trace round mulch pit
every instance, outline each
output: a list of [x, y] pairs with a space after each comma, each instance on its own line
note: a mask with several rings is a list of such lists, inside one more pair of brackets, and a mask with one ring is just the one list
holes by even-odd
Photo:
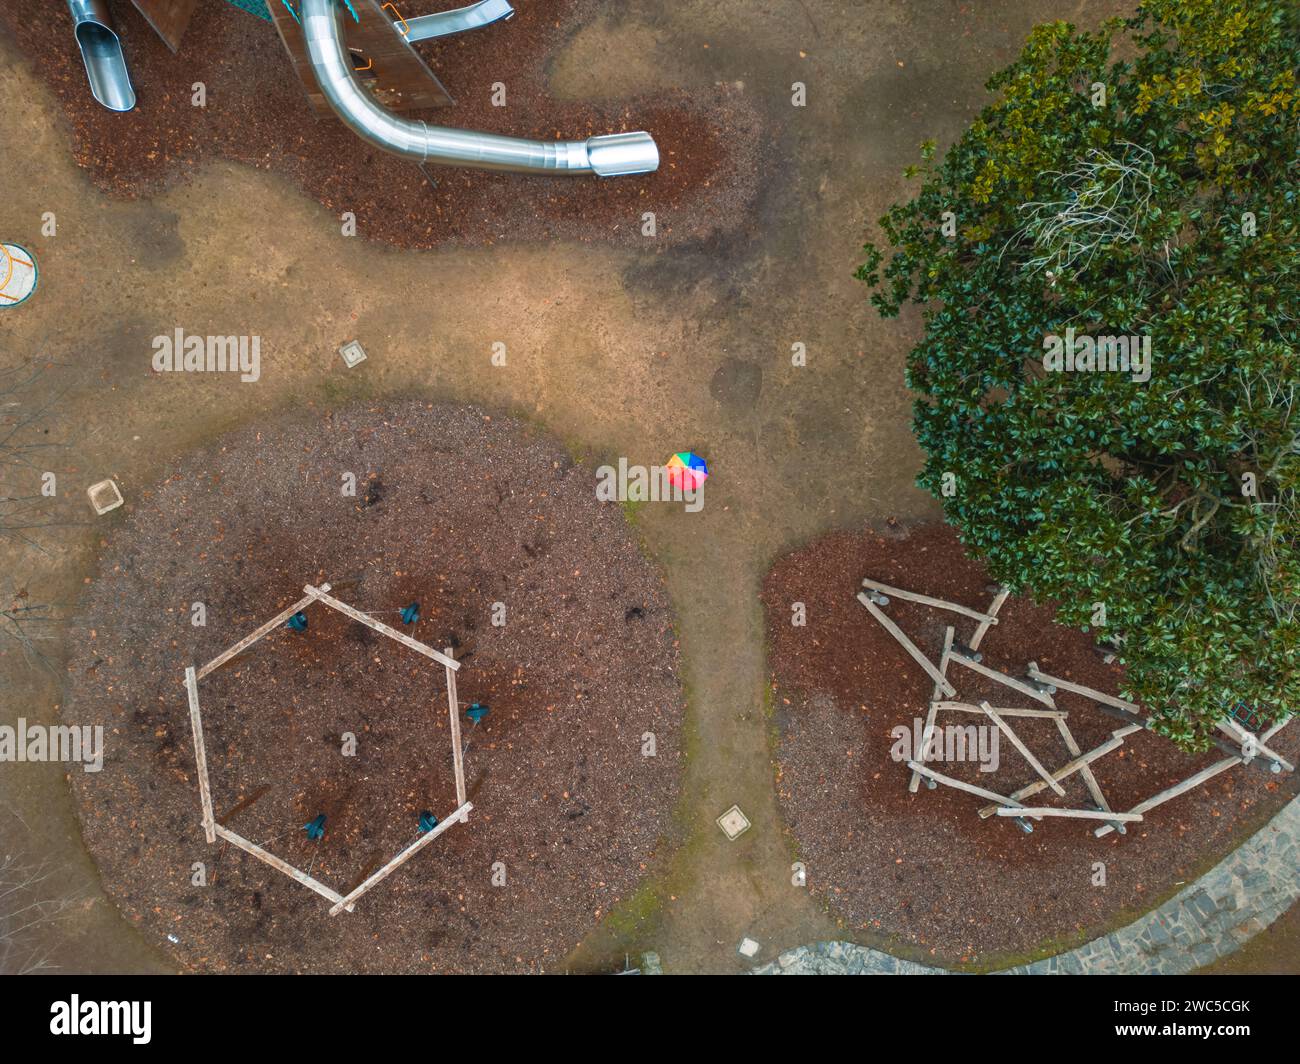
[[[1044, 817], [1027, 836], [1011, 818], [979, 818], [984, 799], [944, 786], [908, 793], [909, 769], [892, 758], [895, 726], [916, 729], [927, 713], [933, 681], [855, 599], [863, 577], [983, 611], [990, 605], [989, 578], [945, 525], [832, 534], [784, 557], [770, 571], [763, 590], [779, 741], [779, 792], [788, 825], [807, 868], [808, 884], [849, 927], [902, 954], [949, 964], [997, 964], [1074, 944], [1145, 911], [1221, 858], [1300, 790], [1297, 779], [1238, 766], [1149, 813], [1124, 836], [1093, 837], [1096, 822]], [[1033, 659], [1043, 672], [1112, 694], [1118, 691], [1123, 668], [1102, 663], [1091, 635], [1053, 624], [1054, 609], [1012, 597], [982, 643], [983, 664], [1018, 678]], [[1219, 751], [1193, 758], [1154, 734], [1140, 732], [1091, 766], [1110, 805], [1121, 812], [1224, 757]], [[948, 624], [962, 643], [970, 643], [976, 621], [893, 597], [884, 612], [937, 664]], [[1039, 778], [1008, 740], [1000, 739], [996, 772], [981, 772], [978, 763], [937, 763], [939, 772], [1005, 795]], [[1054, 697], [1081, 749], [1092, 750], [1123, 725], [1084, 698], [1061, 691]], [[957, 665], [948, 667], [960, 701], [1034, 709], [1031, 699]], [[1072, 759], [1052, 720], [1007, 719], [1029, 749], [1051, 771]], [[1044, 791], [1032, 803], [1086, 809], [1091, 800], [1078, 773], [1064, 780], [1065, 798]], [[1270, 743], [1293, 762], [1300, 747], [1300, 730], [1293, 724]], [[989, 724], [973, 716], [940, 713], [938, 724]], [[790, 624], [796, 601], [806, 604], [807, 626]]]
[[[112, 534], [80, 608], [65, 720], [105, 728], [106, 754], [102, 773], [72, 773], [86, 840], [108, 891], [131, 920], [162, 940], [183, 967], [206, 971], [511, 972], [553, 967], [637, 885], [664, 839], [678, 786], [681, 698], [671, 614], [658, 574], [640, 552], [617, 506], [597, 503], [593, 475], [540, 433], [475, 409], [410, 403], [252, 427], [182, 461], [156, 489], [134, 492], [128, 519]], [[206, 663], [325, 581], [335, 596], [433, 648], [454, 647], [470, 813], [359, 900], [353, 913], [329, 917], [329, 901], [228, 844], [204, 842], [183, 669]], [[198, 682], [217, 821], [343, 894], [419, 837], [422, 812], [444, 818], [456, 808], [444, 666], [318, 602], [306, 608], [307, 631], [281, 627]], [[325, 838], [310, 840], [303, 826], [324, 814]], [[399, 611], [418, 601], [420, 620], [406, 625]], [[478, 725], [465, 712], [476, 701], [489, 709]], [[657, 757], [641, 755], [646, 732], [654, 733]], [[194, 603], [203, 603], [207, 625], [194, 627]], [[345, 474], [356, 475], [356, 495], [344, 495]], [[195, 862], [202, 862], [208, 885], [196, 885]]]

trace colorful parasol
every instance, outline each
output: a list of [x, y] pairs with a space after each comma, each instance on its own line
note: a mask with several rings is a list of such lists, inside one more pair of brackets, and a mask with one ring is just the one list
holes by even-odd
[[684, 490], [695, 490], [702, 486], [709, 474], [707, 464], [703, 458], [692, 452], [677, 452], [669, 459], [667, 466], [669, 482], [674, 486], [679, 486]]

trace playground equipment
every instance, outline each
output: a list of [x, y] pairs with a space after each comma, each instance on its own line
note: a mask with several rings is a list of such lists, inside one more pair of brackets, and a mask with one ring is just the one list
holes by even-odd
[[[583, 141], [544, 142], [430, 125], [421, 120], [401, 117], [382, 106], [358, 79], [344, 35], [344, 12], [337, 0], [302, 0], [298, 15], [307, 47], [307, 61], [327, 104], [354, 133], [384, 151], [422, 163], [530, 173], [589, 174], [606, 177], [657, 171], [660, 156], [653, 138], [645, 132], [596, 136]], [[428, 17], [439, 21], [425, 24], [426, 36], [440, 36], [488, 24], [482, 20], [498, 12], [491, 22], [507, 18], [500, 0], [489, 0], [471, 7]], [[423, 18], [406, 21], [408, 42]]]
[[75, 37], [84, 63], [92, 93], [97, 101], [107, 109], [118, 112], [131, 111], [136, 105], [136, 96], [130, 77], [121, 43], [112, 23], [106, 0], [68, 0], [68, 6], [73, 21]]
[[[399, 115], [397, 111], [449, 105], [453, 99], [411, 44], [478, 29], [513, 18], [515, 12], [509, 0], [482, 0], [454, 9], [405, 19], [392, 2], [376, 0], [231, 0], [236, 6], [273, 22], [315, 108], [332, 111], [357, 135], [382, 150], [424, 164], [530, 173], [585, 174], [607, 177], [655, 172], [660, 162], [657, 144], [648, 132], [608, 134], [582, 140], [546, 142], [443, 127]], [[131, 111], [137, 102], [120, 39], [112, 26], [106, 0], [67, 0], [93, 95], [103, 106], [115, 111]], [[197, 0], [133, 0], [135, 6], [174, 52], [197, 7]]]
[[[332, 902], [329, 915], [354, 911], [358, 899], [453, 826], [466, 823], [473, 806], [467, 799], [456, 680], [461, 664], [454, 659], [450, 646], [443, 653], [402, 633], [329, 594], [331, 587], [327, 582], [318, 587], [304, 586], [304, 596], [199, 669], [192, 666], [185, 668], [185, 685], [188, 701], [204, 833], [208, 845], [215, 844], [219, 838], [271, 866]], [[420, 837], [346, 893], [341, 893], [311, 876], [314, 865], [306, 873], [226, 827], [214, 814], [198, 684], [202, 679], [286, 624], [301, 632], [307, 629], [305, 610], [317, 604], [328, 607], [384, 635], [443, 667], [446, 681], [451, 758], [457, 806], [441, 820], [428, 810], [420, 814]], [[313, 841], [324, 839], [327, 816], [324, 812], [302, 827]], [[221, 818], [225, 821], [265, 792], [266, 788], [251, 796]], [[301, 618], [301, 629], [292, 623]]]
[[20, 245], [9, 243], [0, 243], [0, 308], [14, 307], [28, 299], [37, 286], [39, 274], [34, 255]]
[[487, 26], [495, 22], [511, 19], [516, 14], [508, 0], [481, 0], [465, 7], [405, 20], [407, 40], [414, 41], [445, 36]]

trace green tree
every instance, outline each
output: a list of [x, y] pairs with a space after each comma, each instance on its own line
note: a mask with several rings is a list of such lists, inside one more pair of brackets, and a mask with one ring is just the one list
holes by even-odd
[[[1061, 22], [1036, 27], [1018, 60], [987, 83], [996, 98], [938, 163], [932, 143], [923, 147], [922, 188], [880, 220], [890, 256], [871, 243], [857, 276], [875, 289], [871, 300], [888, 317], [910, 302], [924, 307], [925, 339], [909, 354], [908, 383], [918, 394], [914, 426], [927, 460], [918, 483], [938, 495], [966, 545], [1013, 589], [1060, 602], [1061, 621], [1087, 629], [1105, 605], [1105, 635], [1119, 640], [1128, 694], [1151, 710], [1154, 727], [1187, 749], [1204, 749], [1215, 722], [1241, 701], [1274, 720], [1295, 708], [1300, 695], [1296, 486], [1300, 475], [1300, 138], [1300, 6], [1292, 0], [1148, 0], [1135, 15], [1087, 33]], [[1049, 357], [1069, 329], [1081, 336], [1150, 338], [1150, 378], [1138, 372], [1057, 372]], [[944, 498], [944, 473], [955, 475], [956, 493]]]

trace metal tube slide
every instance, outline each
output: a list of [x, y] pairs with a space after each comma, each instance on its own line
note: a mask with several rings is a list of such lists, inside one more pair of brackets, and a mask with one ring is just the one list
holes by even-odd
[[73, 22], [75, 35], [87, 74], [91, 90], [96, 100], [108, 109], [118, 112], [131, 111], [136, 103], [136, 95], [132, 85], [120, 40], [114, 30], [105, 0], [67, 0]]
[[460, 8], [405, 20], [408, 40], [415, 41], [450, 35], [484, 27], [513, 17], [515, 12], [508, 0], [479, 0], [479, 2]]
[[605, 177], [657, 171], [660, 155], [652, 137], [644, 132], [599, 136], [583, 141], [542, 142], [430, 125], [421, 120], [402, 118], [382, 107], [356, 79], [343, 34], [342, 14], [336, 0], [302, 0], [301, 19], [309, 61], [323, 96], [342, 121], [358, 135], [382, 150], [422, 163], [530, 173], [589, 174]]

